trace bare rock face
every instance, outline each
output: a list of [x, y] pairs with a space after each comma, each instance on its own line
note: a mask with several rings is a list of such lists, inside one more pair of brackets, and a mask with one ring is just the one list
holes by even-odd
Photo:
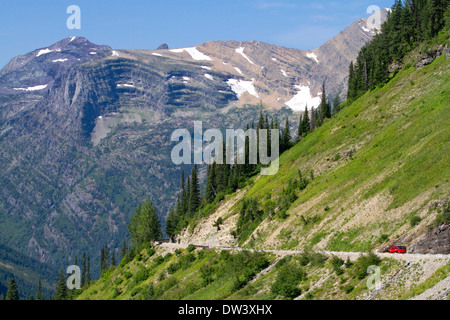
[[445, 51], [444, 52], [444, 48], [441, 44], [440, 46], [436, 46], [430, 49], [430, 51], [426, 53], [417, 61], [415, 65], [416, 69], [422, 68], [430, 64], [437, 58], [441, 56]]
[[445, 54], [447, 59], [449, 59], [450, 57], [450, 48], [448, 47], [445, 48], [443, 53]]
[[168, 50], [169, 48], [169, 46], [165, 43], [161, 45], [156, 49], [159, 50]]
[[450, 225], [442, 225], [431, 230], [421, 239], [418, 242], [408, 249], [411, 253], [426, 254], [450, 254]]

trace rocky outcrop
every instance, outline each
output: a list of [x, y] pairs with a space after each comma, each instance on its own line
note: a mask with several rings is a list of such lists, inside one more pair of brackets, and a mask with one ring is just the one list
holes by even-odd
[[431, 230], [422, 238], [416, 243], [407, 250], [412, 253], [425, 254], [450, 254], [450, 225], [446, 224], [447, 225], [442, 225]]
[[440, 46], [436, 46], [430, 49], [429, 52], [425, 53], [415, 64], [416, 69], [422, 68], [430, 64], [437, 58], [441, 56], [444, 52], [444, 48], [441, 44]]
[[165, 43], [161, 45], [156, 49], [159, 50], [168, 50], [169, 48], [169, 46]]

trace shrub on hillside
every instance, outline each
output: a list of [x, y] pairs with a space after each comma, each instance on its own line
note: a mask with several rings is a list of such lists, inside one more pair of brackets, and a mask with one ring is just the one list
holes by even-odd
[[381, 264], [381, 260], [375, 253], [371, 252], [367, 255], [363, 255], [358, 258], [355, 262], [353, 271], [355, 276], [357, 276], [360, 280], [364, 279], [367, 275], [367, 269], [371, 266], [373, 265], [378, 266]]
[[301, 290], [298, 286], [302, 280], [306, 279], [306, 274], [302, 267], [288, 265], [284, 265], [279, 272], [276, 280], [273, 284], [271, 288], [271, 292], [279, 296], [289, 299], [293, 299], [301, 294]]

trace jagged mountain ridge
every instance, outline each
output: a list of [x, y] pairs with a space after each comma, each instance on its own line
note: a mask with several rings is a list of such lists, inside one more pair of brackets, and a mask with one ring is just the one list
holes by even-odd
[[[361, 19], [355, 22], [332, 39], [316, 49], [305, 51], [277, 46], [257, 41], [211, 41], [192, 48], [153, 50], [126, 50], [125, 53], [137, 58], [141, 55], [155, 55], [163, 58], [178, 59], [189, 61], [196, 61], [204, 63], [205, 74], [210, 70], [232, 75], [235, 82], [235, 89], [240, 93], [238, 105], [263, 103], [271, 108], [277, 109], [287, 106], [297, 111], [303, 111], [306, 103], [311, 107], [317, 107], [320, 102], [322, 85], [325, 80], [329, 91], [329, 96], [339, 95], [341, 99], [345, 101], [348, 76], [348, 68], [351, 61], [355, 60], [359, 51], [363, 45], [370, 41], [377, 31], [369, 27], [374, 25], [379, 27], [387, 18], [388, 10], [384, 9], [366, 19]], [[369, 24], [379, 14], [380, 22]]]

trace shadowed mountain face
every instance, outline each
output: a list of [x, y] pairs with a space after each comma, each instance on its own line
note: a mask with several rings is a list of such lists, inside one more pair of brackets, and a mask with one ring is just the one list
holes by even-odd
[[72, 37], [13, 59], [0, 73], [0, 242], [45, 262], [57, 265], [72, 261], [84, 251], [90, 254], [94, 266], [101, 248], [106, 245], [117, 248], [127, 233], [126, 225], [136, 206], [147, 196], [154, 202], [162, 219], [176, 198], [182, 168], [174, 165], [169, 157], [174, 144], [170, 140], [173, 130], [183, 128], [192, 129], [194, 120], [204, 121], [204, 128], [244, 128], [250, 122], [258, 120], [260, 102], [280, 117], [293, 116], [291, 109], [303, 110], [306, 104], [313, 107], [319, 98], [322, 82], [327, 81], [328, 93], [345, 95], [348, 66], [359, 50], [373, 36], [373, 32], [365, 30], [367, 21], [361, 19], [319, 49], [304, 52], [254, 41], [240, 43], [231, 41], [209, 42], [194, 48], [152, 50], [113, 50], [109, 47], [94, 45], [84, 38]]

